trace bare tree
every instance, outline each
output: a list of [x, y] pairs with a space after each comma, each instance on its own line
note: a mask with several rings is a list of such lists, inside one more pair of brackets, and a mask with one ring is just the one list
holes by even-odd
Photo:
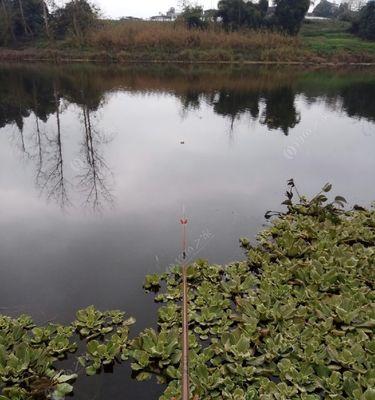
[[100, 150], [101, 145], [108, 143], [107, 139], [93, 127], [90, 108], [86, 105], [82, 105], [83, 116], [84, 136], [81, 153], [83, 157], [82, 171], [79, 177], [79, 186], [86, 194], [85, 205], [92, 207], [94, 211], [100, 211], [104, 208], [104, 204], [113, 205], [114, 199], [111, 189], [111, 185], [108, 181], [112, 174]]
[[33, 82], [33, 91], [34, 111], [35, 117], [36, 131], [35, 129], [36, 135], [36, 139], [37, 157], [36, 155], [37, 163], [37, 170], [36, 181], [37, 183], [40, 179], [43, 169], [43, 151], [42, 136], [39, 123], [38, 112], [39, 105], [38, 104], [37, 95], [37, 91], [35, 82]]
[[45, 192], [48, 200], [54, 199], [59, 203], [60, 207], [64, 209], [71, 204], [69, 200], [67, 188], [68, 183], [65, 176], [62, 139], [62, 135], [60, 117], [60, 103], [58, 91], [56, 83], [54, 83], [54, 95], [56, 111], [56, 135], [51, 139], [47, 137], [48, 144], [50, 147], [49, 157], [45, 161], [45, 166], [40, 174], [38, 185], [40, 186], [42, 193]]

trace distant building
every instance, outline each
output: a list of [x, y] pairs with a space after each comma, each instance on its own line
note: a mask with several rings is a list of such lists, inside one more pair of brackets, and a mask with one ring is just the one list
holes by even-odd
[[172, 6], [166, 14], [166, 16], [171, 18], [171, 20], [176, 20], [178, 16], [178, 15], [175, 8], [173, 7]]
[[305, 19], [308, 20], [317, 20], [315, 21], [322, 20], [331, 20], [331, 18], [323, 17], [316, 16], [312, 14], [307, 14], [309, 15], [306, 15]]
[[152, 16], [150, 19], [151, 21], [160, 22], [168, 22], [172, 21], [172, 18], [166, 15], [161, 14], [161, 15], [156, 16]]
[[171, 7], [165, 14], [161, 13], [160, 14], [156, 16], [153, 16], [149, 19], [152, 21], [163, 22], [169, 22], [174, 21], [177, 19], [178, 15], [174, 7]]
[[122, 17], [121, 16], [120, 21], [141, 21], [144, 19], [140, 18], [131, 16], [125, 16], [127, 17]]

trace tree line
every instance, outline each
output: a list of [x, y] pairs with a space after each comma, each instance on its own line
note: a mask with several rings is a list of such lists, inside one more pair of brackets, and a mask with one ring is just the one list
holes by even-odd
[[[351, 81], [348, 75], [336, 86], [328, 90], [323, 82], [315, 86], [315, 75], [303, 79], [294, 73], [292, 78], [285, 72], [271, 81], [269, 75], [255, 74], [257, 84], [239, 90], [239, 83], [255, 77], [252, 70], [235, 73], [224, 72], [220, 79], [223, 88], [219, 89], [214, 85], [207, 89], [207, 81], [212, 78], [211, 74], [199, 76], [190, 71], [169, 68], [144, 71], [138, 68], [118, 69], [109, 68], [93, 69], [89, 67], [59, 69], [55, 70], [49, 67], [19, 68], [2, 66], [0, 72], [0, 129], [13, 123], [23, 132], [24, 120], [33, 115], [40, 121], [47, 122], [51, 115], [56, 113], [56, 86], [59, 102], [68, 102], [93, 113], [101, 109], [108, 94], [122, 87], [129, 88], [130, 93], [163, 92], [172, 93], [181, 103], [184, 112], [199, 108], [204, 104], [212, 108], [215, 114], [227, 118], [230, 123], [234, 123], [238, 118], [245, 115], [254, 120], [258, 119], [270, 129], [279, 129], [286, 134], [299, 123], [300, 116], [297, 107], [296, 98], [302, 94], [310, 105], [323, 98], [328, 106], [336, 105], [350, 117], [375, 122], [375, 79], [370, 79], [363, 82]], [[194, 81], [194, 87], [184, 84]]]
[[352, 26], [352, 32], [365, 39], [371, 40], [375, 40], [375, 1], [370, 1], [360, 10], [358, 16], [354, 20]]
[[[308, 76], [283, 74], [273, 81], [269, 75], [255, 74], [256, 85], [251, 88], [239, 88], [237, 79], [254, 78], [254, 71], [222, 74], [222, 88], [207, 87], [206, 83], [211, 75], [199, 76], [190, 71], [166, 68], [164, 72], [158, 69], [148, 71], [149, 81], [139, 68], [118, 69], [108, 68], [93, 69], [88, 66], [77, 68], [25, 67], [1, 66], [0, 71], [0, 129], [14, 124], [18, 129], [7, 129], [14, 144], [25, 158], [33, 162], [35, 171], [35, 181], [41, 192], [49, 199], [57, 201], [62, 207], [69, 206], [73, 180], [80, 193], [85, 195], [84, 204], [98, 210], [112, 203], [111, 189], [113, 185], [110, 167], [105, 158], [105, 148], [112, 136], [101, 129], [98, 117], [108, 95], [123, 86], [133, 94], [164, 92], [176, 97], [181, 104], [184, 113], [208, 105], [216, 115], [223, 117], [230, 127], [230, 135], [236, 122], [242, 118], [255, 121], [271, 130], [278, 130], [286, 135], [301, 122], [302, 117], [296, 99], [302, 95], [310, 105], [323, 99], [327, 106], [336, 107], [352, 118], [375, 122], [375, 79], [361, 81], [342, 79], [336, 86], [327, 88], [325, 83], [310, 85], [316, 81], [313, 74], [311, 82]], [[78, 160], [73, 170], [68, 168], [65, 142], [68, 132], [63, 112], [65, 104], [74, 104], [77, 110], [81, 136]], [[185, 86], [185, 82], [194, 82], [194, 88], [190, 84]], [[180, 89], [178, 82], [184, 82]], [[26, 120], [29, 128], [25, 129]], [[75, 177], [70, 176], [74, 171]]]
[[355, 0], [351, 0], [347, 2], [343, 2], [339, 5], [328, 0], [323, 0], [313, 9], [313, 14], [314, 16], [350, 22], [351, 24], [351, 32], [365, 39], [371, 40], [375, 40], [375, 1]]
[[[0, 45], [8, 45], [36, 38], [61, 39], [68, 35], [82, 42], [88, 30], [99, 22], [99, 10], [87, 0], [70, 0], [62, 7], [57, 7], [53, 0], [0, 0], [1, 4], [0, 11]], [[204, 29], [210, 22], [222, 25], [226, 30], [231, 31], [246, 28], [250, 29], [269, 28], [276, 28], [290, 34], [297, 34], [310, 5], [310, 0], [274, 0], [275, 6], [274, 12], [270, 16], [268, 0], [261, 0], [257, 3], [243, 0], [220, 0], [217, 9], [205, 11], [201, 6], [193, 6], [189, 3], [184, 3], [180, 19], [191, 29]]]
[[[281, 31], [291, 35], [297, 35], [300, 29], [311, 4], [310, 0], [273, 0], [273, 7], [270, 7], [269, 0], [260, 0], [256, 3], [244, 0], [220, 0], [218, 4], [218, 9], [205, 11], [201, 6], [192, 6], [187, 3], [184, 4], [182, 17], [190, 28], [206, 28], [211, 22], [223, 24], [224, 28], [231, 31], [243, 28], [256, 29], [269, 28]], [[365, 39], [371, 40], [375, 40], [375, 0], [368, 1], [362, 0], [350, 0], [339, 5], [333, 2], [326, 0], [321, 0], [314, 9], [313, 15], [320, 17], [333, 18], [349, 22], [351, 23], [351, 32]]]
[[64, 38], [69, 34], [78, 40], [82, 40], [85, 34], [98, 20], [99, 10], [92, 4], [85, 0], [70, 0], [62, 7], [57, 7], [53, 0], [0, 0], [0, 45], [5, 46], [10, 45], [29, 40], [34, 40], [39, 38], [58, 39]]
[[192, 6], [185, 3], [181, 16], [186, 22], [188, 27], [201, 28], [207, 27], [210, 22], [218, 23], [223, 26], [226, 30], [231, 31], [237, 30], [245, 28], [250, 29], [265, 29], [269, 28], [279, 30], [292, 35], [297, 34], [308, 11], [310, 4], [310, 0], [274, 0], [272, 9], [268, 0], [260, 0], [256, 3], [251, 1], [239, 0], [220, 0], [218, 4], [218, 9], [206, 11], [200, 6]]
[[[53, 0], [0, 0], [0, 46], [10, 46], [30, 40], [45, 39], [64, 39], [68, 37], [75, 39], [79, 44], [83, 42], [88, 31], [98, 25], [100, 13], [98, 8], [87, 0], [68, 0], [63, 7], [57, 7]], [[186, 24], [189, 29], [205, 29], [211, 24], [219, 25], [229, 32], [242, 29], [269, 29], [281, 31], [290, 35], [298, 34], [310, 6], [310, 0], [274, 0], [271, 7], [269, 0], [259, 0], [255, 2], [244, 0], [219, 0], [217, 9], [204, 11], [203, 7], [184, 2], [179, 20]], [[375, 1], [373, 0], [361, 8], [351, 20], [353, 24], [352, 31], [362, 37], [371, 40], [375, 40]], [[327, 0], [323, 0], [319, 6], [317, 13], [333, 12], [333, 9]], [[344, 14], [346, 5], [340, 8]]]

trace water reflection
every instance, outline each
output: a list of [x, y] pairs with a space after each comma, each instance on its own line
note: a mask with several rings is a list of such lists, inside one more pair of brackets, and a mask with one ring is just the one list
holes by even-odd
[[[113, 177], [110, 168], [105, 159], [102, 149], [113, 139], [96, 128], [96, 111], [104, 105], [104, 97], [105, 93], [96, 89], [87, 78], [86, 74], [81, 72], [75, 75], [73, 79], [57, 76], [53, 73], [39, 73], [34, 70], [30, 71], [21, 69], [12, 72], [13, 68], [1, 68], [0, 73], [0, 127], [15, 124], [18, 131], [11, 139], [24, 157], [34, 164], [35, 172], [35, 183], [40, 192], [49, 201], [53, 199], [63, 210], [73, 205], [70, 194], [72, 190], [77, 190], [85, 199], [79, 204], [98, 211], [114, 203], [114, 197], [111, 190]], [[62, 115], [72, 102], [79, 108], [82, 137], [77, 155], [71, 163], [67, 165], [66, 158], [65, 140], [67, 132]], [[31, 117], [33, 124], [32, 128], [24, 132], [25, 120]], [[75, 176], [67, 177], [71, 171], [75, 171]]]
[[[271, 130], [280, 130], [286, 134], [300, 122], [300, 114], [295, 105], [296, 96], [303, 94], [310, 103], [322, 98], [350, 116], [375, 121], [375, 79], [372, 71], [357, 71], [354, 75], [349, 71], [333, 72], [329, 75], [318, 72], [303, 72], [287, 70], [265, 71], [261, 69], [248, 69], [244, 70], [226, 69], [215, 72], [215, 80], [210, 72], [205, 70], [168, 68], [161, 69], [121, 68], [66, 67], [62, 70], [51, 67], [11, 67], [1, 66], [0, 71], [0, 127], [15, 123], [21, 132], [25, 120], [32, 112], [39, 120], [46, 122], [50, 114], [56, 114], [56, 98], [81, 107], [83, 112], [94, 112], [104, 106], [106, 94], [118, 90], [147, 93], [152, 92], [173, 93], [180, 101], [184, 110], [195, 110], [201, 107], [202, 102], [210, 105], [216, 113], [233, 121], [241, 115], [248, 114], [253, 120], [258, 118]], [[260, 116], [260, 107], [263, 103], [264, 108]]]
[[102, 145], [109, 143], [110, 139], [96, 129], [91, 114], [92, 112], [88, 106], [83, 105], [82, 110], [84, 125], [84, 138], [81, 144], [81, 159], [76, 160], [75, 165], [78, 171], [79, 186], [85, 194], [85, 199], [84, 204], [89, 206], [97, 212], [107, 205], [112, 205], [114, 201], [114, 197], [111, 191], [110, 185], [108, 177], [112, 176], [111, 170], [107, 163], [101, 150]]
[[[202, 104], [208, 105], [217, 114], [229, 120], [231, 132], [237, 119], [245, 115], [272, 130], [278, 130], [286, 135], [301, 122], [301, 114], [296, 105], [296, 96], [303, 94], [310, 104], [323, 100], [334, 109], [342, 111], [351, 117], [362, 118], [369, 121], [375, 121], [375, 79], [370, 72], [363, 71], [352, 76], [346, 71], [332, 73], [302, 72], [288, 70], [240, 69], [223, 69], [215, 72], [215, 79], [212, 79], [212, 72], [208, 70], [165, 68], [144, 69], [140, 68], [100, 68], [72, 66], [61, 69], [43, 66], [24, 67], [20, 66], [1, 66], [0, 71], [0, 127], [14, 124], [19, 130], [12, 139], [25, 157], [31, 160], [35, 166], [36, 184], [48, 200], [54, 200], [63, 208], [73, 205], [69, 194], [74, 188], [86, 196], [81, 204], [99, 210], [115, 202], [112, 191], [113, 177], [103, 150], [111, 139], [107, 133], [97, 129], [94, 114], [104, 106], [106, 95], [116, 90], [145, 93], [156, 92], [169, 92], [179, 99], [184, 113], [201, 108]], [[67, 178], [64, 143], [67, 128], [62, 125], [61, 114], [73, 103], [81, 112], [82, 139], [78, 156], [72, 162], [72, 169], [77, 173], [72, 182]], [[32, 114], [34, 121], [32, 136], [27, 144], [24, 132], [24, 123]], [[54, 126], [45, 124], [54, 115]]]
[[53, 199], [63, 208], [70, 204], [67, 188], [68, 184], [65, 173], [64, 155], [63, 148], [63, 137], [61, 127], [59, 91], [55, 82], [53, 84], [53, 103], [55, 107], [56, 124], [54, 132], [51, 132], [51, 137], [47, 132], [43, 137], [43, 142], [40, 130], [38, 118], [36, 118], [36, 128], [38, 149], [37, 156], [37, 167], [36, 182], [42, 193], [45, 193], [48, 200]]

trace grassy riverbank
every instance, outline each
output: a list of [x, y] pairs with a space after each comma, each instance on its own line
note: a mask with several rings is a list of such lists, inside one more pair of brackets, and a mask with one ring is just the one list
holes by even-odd
[[41, 41], [30, 44], [26, 43], [14, 49], [0, 49], [0, 61], [33, 61], [42, 60], [55, 62], [68, 61], [113, 62], [121, 63], [132, 62], [197, 62], [250, 63], [254, 62], [271, 63], [302, 63], [306, 64], [333, 63], [375, 63], [375, 43], [362, 40], [348, 33], [348, 24], [334, 21], [306, 21], [299, 36], [293, 37], [270, 31], [244, 31], [228, 33], [218, 28], [213, 28], [206, 30], [189, 30], [183, 25], [168, 23], [134, 22], [106, 22], [101, 28], [89, 32], [83, 46], [69, 40], [50, 42]]

